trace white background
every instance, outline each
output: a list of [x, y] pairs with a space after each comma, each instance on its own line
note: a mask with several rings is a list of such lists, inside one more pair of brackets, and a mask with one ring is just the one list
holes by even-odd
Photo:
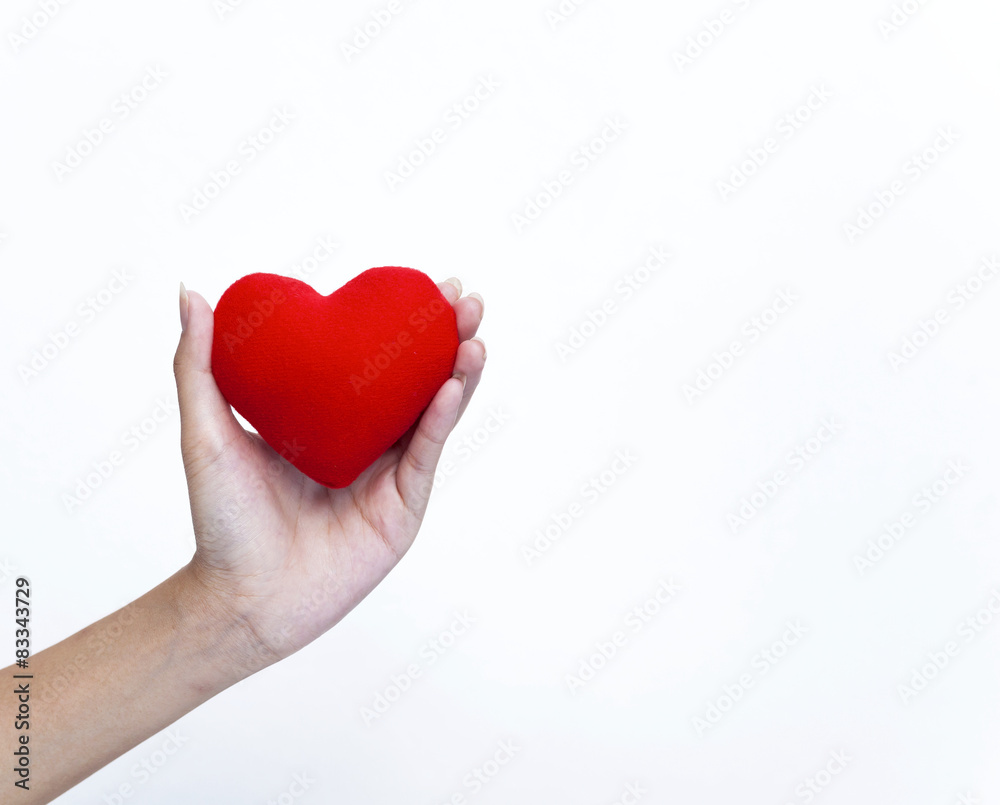
[[[560, 23], [548, 14], [558, 3], [410, 1], [356, 54], [343, 49], [383, 3], [247, 0], [228, 11], [211, 1], [65, 3], [50, 17], [39, 0], [9, 0], [0, 16], [2, 344], [3, 592], [20, 573], [33, 579], [35, 646], [48, 646], [139, 596], [189, 560], [194, 544], [181, 461], [171, 362], [178, 336], [177, 281], [215, 301], [233, 280], [257, 270], [291, 275], [327, 236], [340, 247], [305, 276], [323, 294], [373, 265], [413, 265], [440, 281], [455, 274], [486, 298], [484, 382], [445, 451], [453, 470], [441, 479], [419, 539], [398, 568], [339, 626], [294, 656], [225, 692], [176, 723], [184, 744], [167, 759], [168, 732], [153, 737], [58, 800], [102, 804], [127, 782], [134, 802], [448, 803], [613, 803], [637, 783], [647, 803], [917, 803], [1000, 802], [1000, 618], [998, 525], [1000, 278], [975, 279], [1000, 246], [997, 5], [985, 1], [910, 3], [890, 31], [890, 2], [583, 2]], [[184, 216], [184, 206], [233, 158], [242, 170], [200, 215]], [[394, 190], [386, 177], [437, 126], [446, 139]], [[79, 507], [65, 500], [113, 449], [126, 459]], [[855, 559], [909, 511], [914, 525], [862, 574]], [[362, 714], [414, 662], [422, 673], [383, 715], [367, 724]], [[532, 562], [523, 549], [574, 504], [582, 515]], [[525, 227], [513, 218], [566, 168], [573, 180]], [[580, 689], [567, 681], [618, 630], [627, 640]], [[502, 740], [520, 747], [479, 792], [462, 781], [493, 756]], [[251, 162], [242, 143], [268, 124], [275, 108], [295, 117]], [[904, 191], [861, 235], [844, 229], [897, 180]], [[780, 469], [788, 481], [738, 528], [730, 517]], [[426, 649], [459, 612], [477, 621], [430, 665]], [[916, 696], [900, 692], [950, 640], [959, 650]], [[770, 136], [778, 146], [735, 193], [719, 189]], [[445, 115], [488, 77], [500, 85], [456, 128]], [[636, 631], [629, 613], [652, 597], [662, 579], [680, 590]], [[933, 505], [915, 501], [952, 463], [968, 467]], [[153, 68], [166, 74], [124, 118], [119, 101]], [[599, 495], [583, 489], [611, 467], [618, 450], [635, 460]], [[798, 300], [754, 337], [747, 335], [781, 290]], [[163, 402], [170, 415], [140, 444], [123, 439]], [[98, 313], [81, 313], [119, 270], [130, 280]], [[114, 127], [94, 149], [79, 144], [107, 116]], [[655, 246], [673, 255], [658, 271], [640, 272]], [[744, 349], [723, 372], [712, 363], [738, 339]], [[590, 145], [616, 117], [625, 128], [611, 143]], [[820, 774], [835, 751], [851, 758], [835, 775]], [[615, 307], [600, 327], [585, 323], [608, 298]], [[948, 319], [928, 338], [919, 328], [943, 308]], [[746, 673], [753, 682], [730, 707], [726, 695]], [[51, 346], [71, 321], [80, 329], [64, 349]], [[918, 347], [903, 364], [889, 360], [909, 340]], [[788, 457], [800, 445], [810, 458], [798, 470]], [[838, 433], [809, 443], [831, 417]], [[782, 645], [790, 621], [806, 634]], [[54, 167], [89, 149], [75, 170]], [[957, 306], [956, 286], [979, 291]], [[30, 16], [43, 25], [18, 42]], [[297, 799], [296, 773], [313, 781]], [[701, 371], [704, 394], [688, 399]], [[727, 11], [720, 35], [705, 33]]]

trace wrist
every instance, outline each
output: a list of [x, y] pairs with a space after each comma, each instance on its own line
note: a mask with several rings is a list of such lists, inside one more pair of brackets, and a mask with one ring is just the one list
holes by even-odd
[[251, 611], [246, 599], [232, 594], [214, 581], [210, 574], [195, 559], [174, 575], [173, 597], [178, 618], [178, 630], [187, 636], [204, 672], [195, 682], [199, 687], [212, 696], [279, 660], [255, 632]]

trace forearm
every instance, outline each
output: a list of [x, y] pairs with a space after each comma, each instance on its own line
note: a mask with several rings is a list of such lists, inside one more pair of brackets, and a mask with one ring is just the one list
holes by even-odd
[[[255, 661], [237, 618], [224, 614], [187, 566], [129, 605], [32, 657], [26, 671], [13, 666], [0, 672], [6, 693], [0, 696], [0, 750], [4, 759], [0, 766], [0, 801], [30, 804], [49, 802], [111, 761], [263, 665]], [[31, 770], [27, 790], [13, 786], [18, 779], [14, 753], [27, 735]], [[14, 729], [20, 698], [14, 691], [21, 685], [28, 685], [28, 726]], [[30, 679], [14, 679], [14, 674], [31, 675]]]

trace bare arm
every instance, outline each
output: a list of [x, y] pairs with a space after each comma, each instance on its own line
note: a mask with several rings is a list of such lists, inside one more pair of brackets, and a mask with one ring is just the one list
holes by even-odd
[[[0, 750], [5, 758], [2, 803], [46, 803], [224, 689], [258, 669], [240, 625], [224, 618], [195, 577], [190, 564], [132, 603], [32, 657], [26, 670], [13, 665], [1, 672], [6, 692], [0, 704]], [[13, 770], [26, 758], [26, 777]], [[27, 708], [18, 719], [18, 710], [25, 703]]]

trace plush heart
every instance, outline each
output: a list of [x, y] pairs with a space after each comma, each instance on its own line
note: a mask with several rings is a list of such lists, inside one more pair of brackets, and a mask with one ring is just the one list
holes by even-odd
[[309, 477], [328, 488], [344, 488], [411, 427], [452, 372], [459, 343], [454, 310], [430, 278], [418, 270], [401, 267], [370, 268], [327, 297], [319, 294], [302, 280], [257, 272], [239, 279], [224, 292], [215, 309], [212, 372], [223, 395], [271, 447]]

